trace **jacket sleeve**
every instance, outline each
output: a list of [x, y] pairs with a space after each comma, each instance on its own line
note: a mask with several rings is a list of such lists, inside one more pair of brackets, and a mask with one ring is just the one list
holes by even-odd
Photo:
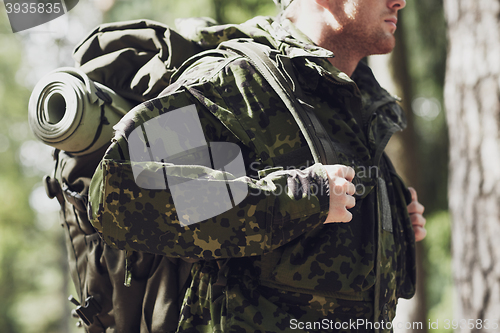
[[[317, 194], [329, 190], [322, 165], [315, 165], [305, 170], [295, 170], [284, 172], [274, 172], [258, 181], [247, 177], [231, 179], [231, 175], [226, 173], [227, 181], [221, 180], [230, 186], [238, 182], [248, 187], [248, 194], [241, 202], [216, 216], [187, 225], [181, 222], [174, 202], [179, 201], [179, 193], [175, 193], [175, 199], [170, 187], [163, 190], [148, 190], [140, 188], [134, 180], [130, 165], [111, 160], [103, 160], [92, 180], [90, 198], [90, 212], [93, 224], [107, 243], [121, 249], [162, 254], [173, 257], [200, 258], [209, 259], [260, 255], [276, 248], [311, 230], [324, 222], [328, 211], [328, 194]], [[166, 173], [175, 172], [187, 172], [193, 176], [199, 168], [186, 166], [165, 166]], [[217, 186], [212, 186], [220, 191], [204, 193], [207, 200], [212, 200], [215, 206], [225, 193]], [[195, 216], [197, 203], [186, 198]], [[202, 180], [191, 178], [190, 186], [197, 186]], [[207, 187], [203, 184], [199, 186], [202, 192]], [[183, 219], [191, 217], [184, 212]], [[202, 209], [204, 205], [199, 205], [197, 209]]]
[[[290, 119], [289, 111], [279, 105], [280, 99], [272, 96], [256, 72], [251, 70], [245, 62], [217, 58], [192, 67], [195, 71], [186, 70], [185, 78], [178, 79], [176, 90], [134, 108], [115, 128], [116, 134], [112, 144], [93, 177], [90, 190], [89, 215], [94, 227], [100, 232], [107, 243], [121, 249], [154, 253], [175, 257], [211, 259], [260, 255], [278, 248], [322, 224], [327, 217], [329, 205], [329, 187], [326, 171], [320, 163], [304, 169], [284, 170], [279, 167], [268, 169], [272, 157], [301, 144], [298, 128]], [[199, 124], [192, 126], [178, 125], [174, 120], [162, 121], [148, 129], [150, 122], [188, 107], [195, 110]], [[139, 129], [141, 140], [150, 142], [142, 146], [144, 159], [134, 157], [131, 151], [139, 149], [133, 144], [134, 129]], [[165, 159], [154, 151], [153, 146], [175, 153], [186, 150], [193, 153], [173, 160]], [[223, 165], [216, 166], [218, 158], [231, 150], [229, 142], [242, 150], [234, 154]], [[238, 154], [247, 172], [225, 166], [238, 160]], [[251, 161], [261, 162], [258, 172], [248, 176]], [[207, 77], [212, 68], [220, 68], [206, 81], [192, 78]], [[196, 136], [194, 128], [202, 129], [204, 136], [189, 142]], [[214, 155], [205, 163], [200, 163], [204, 156]]]

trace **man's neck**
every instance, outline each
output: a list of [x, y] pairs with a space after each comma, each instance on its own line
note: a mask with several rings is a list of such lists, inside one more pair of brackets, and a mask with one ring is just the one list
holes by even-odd
[[[326, 49], [334, 53], [335, 57], [329, 59], [330, 63], [338, 69], [346, 74], [350, 77], [356, 68], [359, 62], [365, 56], [354, 51], [357, 49], [351, 45], [342, 34], [342, 27], [336, 26], [336, 22], [330, 22], [326, 23], [320, 19], [325, 17], [320, 13], [321, 9], [303, 5], [304, 2], [300, 2], [300, 6], [296, 9], [301, 11], [303, 15], [296, 15], [296, 19], [291, 19], [295, 26], [313, 42], [317, 45]], [[316, 22], [309, 19], [312, 15], [319, 18]]]
[[328, 59], [331, 64], [338, 69], [346, 74], [351, 77], [356, 68], [363, 57], [363, 56], [352, 53], [350, 48], [343, 45], [340, 41], [338, 42], [331, 36], [322, 40], [314, 41], [317, 45], [329, 50], [334, 53], [335, 57]]

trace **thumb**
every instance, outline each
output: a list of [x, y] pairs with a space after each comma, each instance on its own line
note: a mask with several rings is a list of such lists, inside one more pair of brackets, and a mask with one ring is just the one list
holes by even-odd
[[416, 190], [412, 187], [409, 187], [408, 190], [410, 191], [411, 195], [412, 201], [418, 201], [418, 198]]

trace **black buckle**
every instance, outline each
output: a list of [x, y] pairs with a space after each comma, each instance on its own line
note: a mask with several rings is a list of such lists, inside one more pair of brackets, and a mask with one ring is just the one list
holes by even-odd
[[55, 198], [61, 191], [61, 188], [58, 181], [54, 178], [52, 178], [48, 175], [45, 175], [43, 179], [45, 189], [47, 196], [51, 199]]
[[83, 321], [85, 325], [90, 326], [94, 321], [94, 317], [100, 313], [102, 309], [96, 299], [92, 296], [88, 297], [85, 301], [85, 305], [81, 305], [73, 296], [70, 296], [69, 299], [73, 304], [77, 305], [76, 309], [71, 312], [75, 314]]
[[71, 190], [66, 184], [62, 184], [62, 190], [67, 201], [73, 205], [78, 210], [82, 212], [87, 212], [87, 202], [86, 198], [79, 193]]

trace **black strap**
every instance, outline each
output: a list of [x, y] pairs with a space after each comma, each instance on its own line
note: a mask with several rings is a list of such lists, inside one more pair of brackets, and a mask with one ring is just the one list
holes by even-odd
[[89, 149], [90, 148], [99, 140], [104, 125], [111, 125], [105, 115], [105, 107], [108, 103], [110, 106], [112, 102], [112, 98], [105, 92], [100, 89], [96, 86], [96, 96], [104, 102], [101, 106], [101, 109], [100, 122], [97, 129], [93, 139], [91, 143], [86, 147], [83, 150], [67, 152], [69, 154], [77, 154], [82, 153]]
[[315, 162], [325, 164], [336, 164], [337, 160], [337, 155], [330, 138], [324, 127], [315, 115], [313, 107], [296, 98], [294, 93], [284, 75], [277, 65], [271, 60], [262, 47], [257, 45], [249, 40], [241, 39], [230, 40], [221, 44], [221, 46], [235, 51], [245, 56], [251, 62], [282, 100], [291, 113], [305, 138], [310, 149]]
[[[313, 157], [311, 153], [311, 149], [307, 146], [302, 147], [294, 150], [288, 153], [278, 155], [272, 158], [274, 166], [291, 166], [296, 167], [301, 165], [307, 161], [314, 161]], [[309, 166], [311, 165], [306, 165]]]

